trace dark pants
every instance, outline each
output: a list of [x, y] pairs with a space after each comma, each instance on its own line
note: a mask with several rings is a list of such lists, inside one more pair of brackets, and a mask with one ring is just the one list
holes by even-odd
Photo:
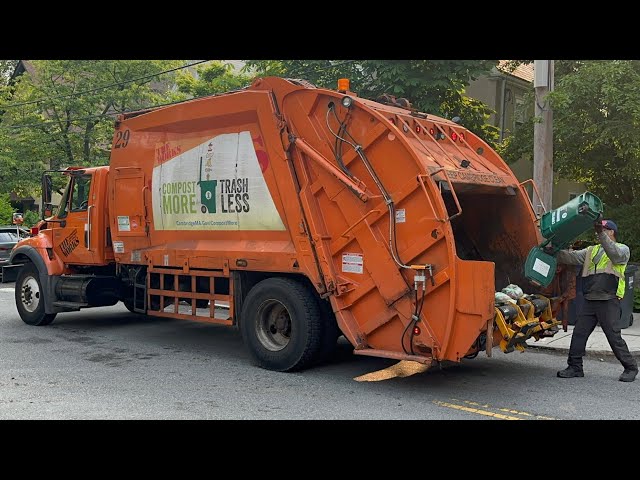
[[613, 352], [625, 369], [637, 369], [637, 363], [630, 353], [627, 345], [621, 335], [621, 329], [615, 324], [621, 315], [620, 300], [616, 299], [598, 301], [585, 299], [582, 310], [577, 319], [572, 336], [568, 359], [568, 365], [582, 371], [587, 340], [599, 322], [602, 329], [605, 334]]

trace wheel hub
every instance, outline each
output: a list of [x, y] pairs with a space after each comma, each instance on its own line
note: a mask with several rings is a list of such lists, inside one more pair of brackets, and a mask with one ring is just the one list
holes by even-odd
[[256, 324], [256, 331], [258, 339], [264, 347], [271, 351], [278, 351], [283, 349], [289, 344], [291, 333], [291, 319], [288, 311], [284, 305], [276, 300], [267, 300], [260, 307], [258, 313], [258, 320]]
[[40, 300], [40, 293], [38, 284], [36, 279], [32, 277], [27, 277], [24, 281], [21, 288], [21, 299], [23, 307], [29, 312], [34, 312], [38, 308]]

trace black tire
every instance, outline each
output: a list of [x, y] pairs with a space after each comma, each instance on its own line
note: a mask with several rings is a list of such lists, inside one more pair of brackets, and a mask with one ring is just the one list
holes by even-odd
[[634, 317], [632, 312], [630, 315], [629, 327], [630, 326], [632, 326], [633, 325]]
[[258, 283], [249, 292], [244, 301], [240, 322], [240, 328], [244, 342], [254, 362], [262, 368], [278, 371], [291, 371], [300, 370], [308, 367], [318, 360], [322, 345], [323, 329], [320, 307], [314, 294], [304, 285], [294, 280], [283, 278], [269, 278]]
[[208, 308], [209, 306], [209, 300], [203, 299], [196, 299], [196, 308]]
[[207, 213], [207, 207], [204, 205], [202, 205], [201, 208], [201, 212], [203, 213]]
[[127, 309], [132, 313], [139, 314], [139, 312], [137, 312], [134, 310], [134, 306], [132, 300], [131, 302], [127, 301], [123, 301], [124, 304]]
[[27, 324], [35, 326], [43, 326], [48, 325], [55, 319], [56, 313], [50, 314], [45, 313], [44, 299], [44, 295], [37, 267], [32, 263], [27, 263], [21, 268], [16, 280], [15, 287], [15, 301], [18, 312], [22, 320]]
[[[209, 306], [209, 300], [203, 299], [196, 299], [196, 308], [208, 308]], [[190, 306], [192, 305], [192, 299], [185, 299], [186, 303]]]

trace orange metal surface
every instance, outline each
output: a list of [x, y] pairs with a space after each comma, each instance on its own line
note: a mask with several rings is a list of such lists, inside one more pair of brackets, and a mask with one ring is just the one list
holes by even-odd
[[[106, 189], [109, 167], [99, 167], [83, 169], [83, 178], [89, 179], [89, 189], [85, 203], [79, 204], [73, 194], [66, 197], [65, 216], [57, 215], [57, 219], [63, 222], [49, 222], [46, 234], [50, 239], [50, 245], [53, 249], [53, 262], [63, 265], [105, 265], [114, 259], [111, 248], [107, 246], [106, 235], [106, 228], [109, 211], [106, 196]], [[68, 188], [76, 193], [74, 189], [75, 176], [73, 178]], [[62, 268], [54, 268], [57, 273]]]

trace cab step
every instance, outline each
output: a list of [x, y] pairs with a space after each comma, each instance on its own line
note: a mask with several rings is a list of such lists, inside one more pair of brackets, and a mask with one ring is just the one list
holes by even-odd
[[77, 311], [81, 309], [82, 308], [88, 307], [90, 305], [87, 303], [81, 303], [66, 301], [54, 301], [53, 304], [54, 307], [66, 309], [64, 310], [69, 311]]

